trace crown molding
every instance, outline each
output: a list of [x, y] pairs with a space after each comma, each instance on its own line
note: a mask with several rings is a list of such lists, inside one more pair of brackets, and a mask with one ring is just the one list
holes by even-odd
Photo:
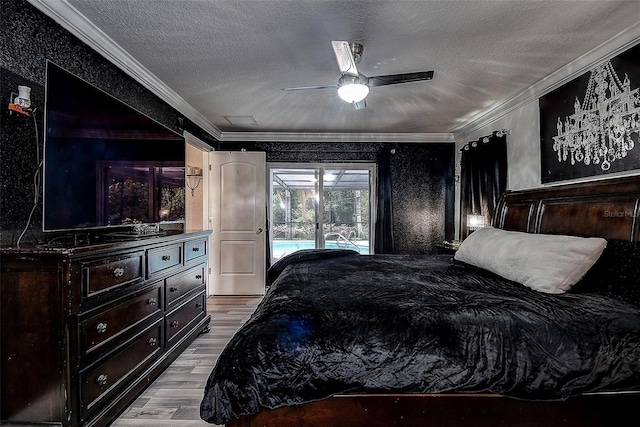
[[133, 78], [157, 96], [214, 137], [217, 141], [259, 141], [334, 142], [338, 141], [353, 142], [454, 142], [452, 133], [362, 133], [297, 133], [275, 132], [223, 132], [219, 129], [142, 65], [119, 45], [91, 22], [75, 8], [65, 0], [52, 1], [42, 0], [28, 0], [32, 5], [55, 21], [68, 31]]
[[453, 130], [455, 140], [462, 140], [482, 128], [489, 125], [515, 110], [537, 99], [551, 91], [581, 75], [603, 62], [610, 59], [632, 47], [640, 42], [640, 22], [621, 32], [606, 42], [602, 44], [573, 61], [516, 95], [479, 113], [470, 119], [463, 125]]
[[208, 152], [210, 151], [214, 151], [214, 148], [209, 144], [208, 144], [196, 136], [185, 130], [184, 132], [183, 130], [183, 135], [186, 141], [191, 144], [199, 148], [204, 151]]
[[443, 142], [455, 142], [452, 133], [319, 133], [271, 132], [224, 132], [220, 141], [225, 142], [244, 142], [248, 141], [263, 142], [382, 142], [391, 143], [410, 142], [421, 143], [428, 142], [432, 143]]
[[220, 139], [222, 132], [183, 99], [143, 66], [119, 45], [98, 28], [76, 9], [65, 0], [50, 1], [44, 0], [28, 0], [32, 5], [55, 21], [68, 31], [137, 81], [161, 99], [216, 138]]
[[226, 142], [242, 141], [325, 142], [453, 142], [464, 138], [483, 127], [489, 125], [512, 111], [538, 98], [587, 71], [598, 63], [609, 59], [640, 42], [640, 23], [633, 26], [513, 97], [481, 112], [450, 133], [298, 133], [276, 132], [223, 132], [201, 114], [148, 70], [65, 0], [52, 1], [42, 0], [28, 0], [31, 4], [133, 78], [153, 93], [218, 140]]

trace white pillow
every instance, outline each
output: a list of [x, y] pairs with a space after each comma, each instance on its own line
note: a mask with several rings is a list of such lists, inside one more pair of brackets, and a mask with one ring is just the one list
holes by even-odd
[[489, 227], [477, 230], [464, 240], [455, 255], [455, 259], [487, 270], [541, 292], [557, 294], [565, 292], [582, 278], [598, 259], [606, 245], [606, 240], [601, 238], [586, 238], [571, 236], [527, 233], [503, 230]]

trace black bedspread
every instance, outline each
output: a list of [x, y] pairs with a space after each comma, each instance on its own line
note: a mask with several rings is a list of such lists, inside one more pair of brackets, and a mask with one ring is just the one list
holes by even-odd
[[526, 399], [563, 399], [576, 394], [599, 390], [640, 389], [640, 307], [596, 294], [543, 294], [463, 264], [453, 263], [448, 256], [427, 256], [332, 254], [321, 260], [312, 252], [280, 262], [269, 277], [274, 281], [255, 313], [226, 346], [208, 380], [201, 406], [201, 417], [207, 421], [221, 424], [231, 419], [257, 412], [263, 408], [272, 408], [318, 400], [339, 393], [465, 393], [488, 392]]

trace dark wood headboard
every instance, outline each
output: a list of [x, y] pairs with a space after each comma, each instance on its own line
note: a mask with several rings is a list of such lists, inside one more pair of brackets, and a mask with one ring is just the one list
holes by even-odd
[[493, 226], [501, 229], [534, 233], [558, 234], [638, 241], [639, 233], [638, 217], [640, 213], [640, 176], [634, 176], [582, 183], [562, 185], [531, 190], [509, 191], [500, 200], [493, 222]]

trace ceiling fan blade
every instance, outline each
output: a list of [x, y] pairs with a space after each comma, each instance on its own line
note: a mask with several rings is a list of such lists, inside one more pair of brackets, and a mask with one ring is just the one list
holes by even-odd
[[342, 74], [348, 74], [356, 76], [359, 76], [356, 66], [355, 60], [352, 52], [348, 42], [344, 41], [331, 41], [332, 46], [335, 54], [339, 69]]
[[284, 88], [281, 90], [288, 91], [305, 90], [326, 89], [337, 89], [337, 85], [321, 85], [317, 86], [313, 86], [295, 87]]
[[378, 76], [369, 77], [369, 86], [373, 87], [376, 86], [381, 86], [398, 84], [405, 83], [429, 80], [433, 79], [434, 71], [425, 71], [423, 72], [418, 72], [399, 74], [388, 75]]
[[366, 108], [366, 103], [365, 99], [362, 100], [358, 102], [354, 103], [353, 103], [355, 110], [358, 110]]

